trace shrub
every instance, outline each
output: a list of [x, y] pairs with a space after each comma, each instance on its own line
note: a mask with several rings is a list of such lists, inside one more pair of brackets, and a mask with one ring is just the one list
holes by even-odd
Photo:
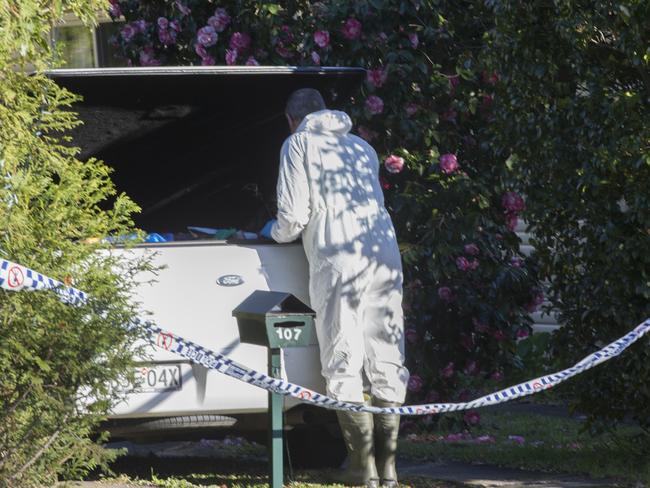
[[[110, 387], [110, 381], [125, 377], [130, 369], [130, 347], [139, 332], [121, 327], [133, 317], [134, 309], [127, 301], [133, 283], [131, 274], [148, 266], [146, 261], [124, 263], [111, 256], [98, 238], [132, 230], [130, 214], [138, 208], [124, 195], [117, 195], [109, 177], [110, 169], [97, 160], [82, 162], [75, 158], [79, 150], [68, 145], [63, 131], [78, 124], [75, 114], [67, 110], [76, 97], [57, 86], [43, 74], [54, 57], [43, 35], [62, 15], [60, 2], [27, 1], [0, 4], [0, 201], [0, 253], [2, 257], [33, 268], [89, 292], [93, 297], [85, 306], [73, 307], [61, 303], [54, 294], [0, 291], [0, 469], [0, 486], [18, 487], [52, 485], [60, 474], [79, 475], [112, 457], [90, 438], [94, 427], [119, 397]], [[88, 23], [93, 18], [100, 1], [80, 0], [64, 3]], [[119, 265], [124, 273], [114, 272]]]
[[[509, 157], [519, 190], [527, 195], [526, 215], [535, 236], [534, 244], [544, 275], [550, 279], [550, 299], [565, 326], [554, 335], [554, 349], [559, 360], [567, 365], [619, 337], [650, 315], [650, 258], [647, 252], [650, 235], [650, 75], [649, 27], [650, 3], [643, 1], [572, 1], [554, 3], [493, 1], [497, 22], [490, 48], [494, 65], [504, 80], [496, 96], [494, 138], [502, 157]], [[622, 356], [571, 381], [567, 386], [576, 396], [574, 407], [590, 415], [592, 428], [603, 427], [628, 415], [650, 428], [647, 406], [650, 401], [647, 341], [640, 341]]]

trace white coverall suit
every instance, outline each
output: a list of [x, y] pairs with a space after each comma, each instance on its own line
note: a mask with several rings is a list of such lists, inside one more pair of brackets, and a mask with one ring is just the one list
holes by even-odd
[[383, 193], [378, 179], [379, 163], [375, 150], [364, 140], [349, 133], [352, 123], [348, 115], [339, 111], [323, 110], [306, 116], [295, 132], [283, 143], [277, 189], [278, 218], [271, 230], [271, 235], [276, 242], [290, 242], [302, 236], [310, 271], [310, 301], [316, 313], [316, 325], [323, 376], [327, 381], [327, 394], [341, 401], [364, 402], [364, 374], [369, 383], [371, 395], [386, 401], [400, 403], [404, 401], [409, 374], [404, 365], [404, 350], [401, 259], [392, 222], [384, 206]]

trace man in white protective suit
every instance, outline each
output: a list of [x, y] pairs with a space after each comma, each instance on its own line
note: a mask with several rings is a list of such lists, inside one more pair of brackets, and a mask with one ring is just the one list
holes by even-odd
[[[301, 89], [291, 94], [286, 107], [286, 114], [292, 133], [283, 144], [277, 188], [278, 218], [267, 223], [261, 234], [280, 242], [289, 242], [301, 237], [309, 263], [311, 304], [317, 314], [316, 325], [323, 375], [326, 380], [328, 395], [342, 401], [386, 407], [400, 406], [404, 401], [409, 374], [404, 363], [401, 259], [393, 225], [385, 206], [379, 178], [379, 162], [376, 152], [366, 141], [350, 133], [352, 122], [346, 112], [327, 110], [319, 92], [313, 89]], [[399, 421], [399, 415], [336, 411], [348, 452], [349, 466], [336, 476], [336, 481], [351, 484], [397, 486], [395, 459]]]

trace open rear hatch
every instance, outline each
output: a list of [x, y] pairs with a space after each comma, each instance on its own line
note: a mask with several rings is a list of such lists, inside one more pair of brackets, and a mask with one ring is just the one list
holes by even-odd
[[81, 158], [98, 157], [114, 169], [113, 179], [119, 192], [125, 192], [142, 207], [142, 213], [135, 218], [138, 226], [148, 232], [184, 234], [189, 226], [236, 229], [257, 232], [265, 221], [275, 215], [275, 192], [280, 148], [289, 131], [284, 114], [284, 107], [289, 94], [298, 88], [311, 87], [320, 90], [330, 108], [339, 108], [363, 79], [365, 70], [358, 68], [244, 67], [157, 67], [149, 68], [61, 69], [47, 73], [58, 83], [85, 98], [74, 107], [85, 124], [72, 131], [73, 143], [82, 149]]

